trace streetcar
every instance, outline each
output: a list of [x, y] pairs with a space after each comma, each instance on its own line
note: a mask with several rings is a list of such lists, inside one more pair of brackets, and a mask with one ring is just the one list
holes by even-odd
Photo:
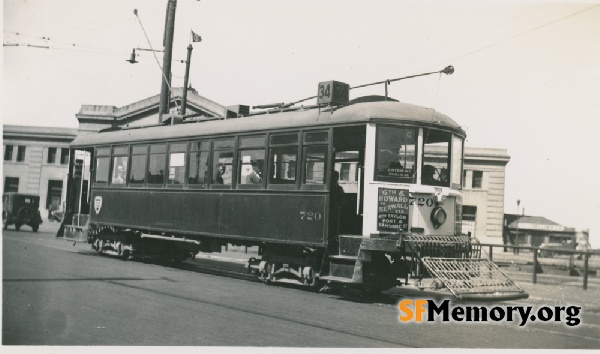
[[168, 125], [115, 129], [77, 136], [71, 145], [66, 214], [58, 235], [71, 241], [89, 243], [97, 252], [111, 254], [127, 259], [157, 258], [177, 262], [192, 258], [200, 252], [219, 252], [228, 244], [258, 247], [258, 256], [247, 260], [247, 270], [266, 282], [292, 281], [312, 287], [332, 286], [353, 287], [369, 291], [380, 291], [399, 286], [429, 287], [448, 290], [459, 299], [517, 299], [529, 296], [484, 255], [476, 239], [461, 233], [462, 180], [465, 132], [453, 119], [435, 110], [394, 100], [384, 96], [366, 96], [349, 100], [349, 86], [336, 81], [319, 83], [320, 94], [315, 105], [297, 107], [282, 105], [199, 121], [175, 119]]

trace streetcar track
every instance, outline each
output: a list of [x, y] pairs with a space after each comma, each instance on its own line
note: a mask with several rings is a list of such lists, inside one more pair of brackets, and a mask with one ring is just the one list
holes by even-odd
[[[261, 312], [235, 306], [221, 304], [211, 301], [163, 292], [138, 286], [123, 283], [123, 281], [174, 281], [164, 277], [153, 279], [136, 278], [132, 277], [110, 278], [95, 277], [91, 278], [27, 279], [3, 279], [3, 282], [30, 282], [45, 281], [49, 282], [72, 281], [100, 281], [128, 288], [140, 290], [156, 294], [214, 306], [234, 311], [238, 311], [264, 317], [342, 334], [354, 336], [375, 341], [414, 348], [421, 347], [401, 342], [376, 337], [303, 321], [291, 319], [286, 317], [266, 314]], [[194, 263], [164, 264], [153, 262], [141, 262], [135, 262], [136, 263], [193, 272], [199, 274], [204, 274], [222, 277], [233, 278], [259, 283], [259, 279], [250, 274], [210, 266], [206, 264]], [[11, 240], [47, 247], [86, 256], [98, 256], [96, 251], [61, 247], [54, 245], [43, 244], [36, 239], [11, 238]], [[533, 331], [566, 336], [596, 342], [600, 342], [598, 338], [562, 332], [551, 329], [535, 327], [528, 327]], [[385, 301], [367, 301], [367, 303], [379, 306], [395, 306], [395, 302], [400, 298], [397, 294], [381, 294], [388, 297], [393, 303]], [[352, 301], [363, 300], [312, 292], [313, 294], [331, 297]], [[214, 259], [208, 259], [208, 262], [229, 263], [223, 260]], [[587, 328], [595, 329], [599, 325], [593, 324], [585, 324]], [[112, 260], [119, 260], [109, 255], [105, 258]], [[281, 284], [285, 286], [290, 286], [290, 284]], [[302, 290], [307, 290], [297, 287], [293, 287]]]
[[422, 347], [396, 341], [370, 336], [363, 334], [340, 329], [333, 328], [303, 321], [291, 319], [286, 317], [267, 314], [261, 312], [235, 306], [221, 304], [211, 301], [174, 294], [122, 283], [115, 281], [110, 281], [110, 283], [132, 289], [140, 290], [159, 295], [166, 296], [182, 300], [209, 305], [230, 310], [237, 311], [267, 318], [320, 329], [328, 331], [352, 336], [401, 346], [413, 348], [422, 348]]

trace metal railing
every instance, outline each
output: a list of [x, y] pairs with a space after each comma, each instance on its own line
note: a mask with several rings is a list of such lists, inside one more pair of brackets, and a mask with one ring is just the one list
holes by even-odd
[[[541, 247], [506, 245], [504, 244], [499, 244], [479, 243], [483, 247], [489, 247], [488, 255], [490, 260], [493, 261], [493, 248], [497, 247], [514, 250], [531, 250], [533, 257], [533, 265], [532, 282], [537, 284], [537, 278], [538, 270], [541, 266], [538, 260], [538, 254]], [[589, 264], [589, 258], [593, 255], [600, 255], [600, 251], [596, 250], [591, 251], [571, 250], [566, 250], [552, 249], [552, 252], [558, 254], [567, 254], [571, 255], [570, 260], [570, 265], [573, 264], [573, 257], [576, 255], [582, 255], [584, 260], [583, 279], [583, 289], [587, 290], [588, 286]]]

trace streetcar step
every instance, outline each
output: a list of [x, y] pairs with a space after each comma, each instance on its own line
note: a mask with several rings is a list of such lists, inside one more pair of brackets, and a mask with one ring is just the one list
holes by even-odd
[[354, 262], [358, 259], [357, 258], [356, 256], [342, 255], [331, 255], [328, 257], [332, 260], [346, 261], [350, 261]]
[[339, 254], [349, 256], [357, 256], [359, 251], [360, 246], [363, 239], [362, 235], [339, 235]]
[[319, 278], [319, 280], [324, 281], [331, 282], [348, 283], [352, 283], [352, 279], [351, 278], [335, 276], [323, 276]]

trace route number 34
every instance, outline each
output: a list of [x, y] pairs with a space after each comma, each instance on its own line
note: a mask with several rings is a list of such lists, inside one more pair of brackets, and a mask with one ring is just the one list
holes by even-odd
[[341, 82], [335, 81], [329, 81], [325, 82], [320, 82], [318, 86], [317, 101], [318, 104], [322, 104], [341, 105], [348, 103], [349, 91], [349, 85]]
[[304, 211], [300, 211], [300, 220], [313, 221], [318, 221], [322, 219], [322, 214], [318, 212], [312, 212]]

